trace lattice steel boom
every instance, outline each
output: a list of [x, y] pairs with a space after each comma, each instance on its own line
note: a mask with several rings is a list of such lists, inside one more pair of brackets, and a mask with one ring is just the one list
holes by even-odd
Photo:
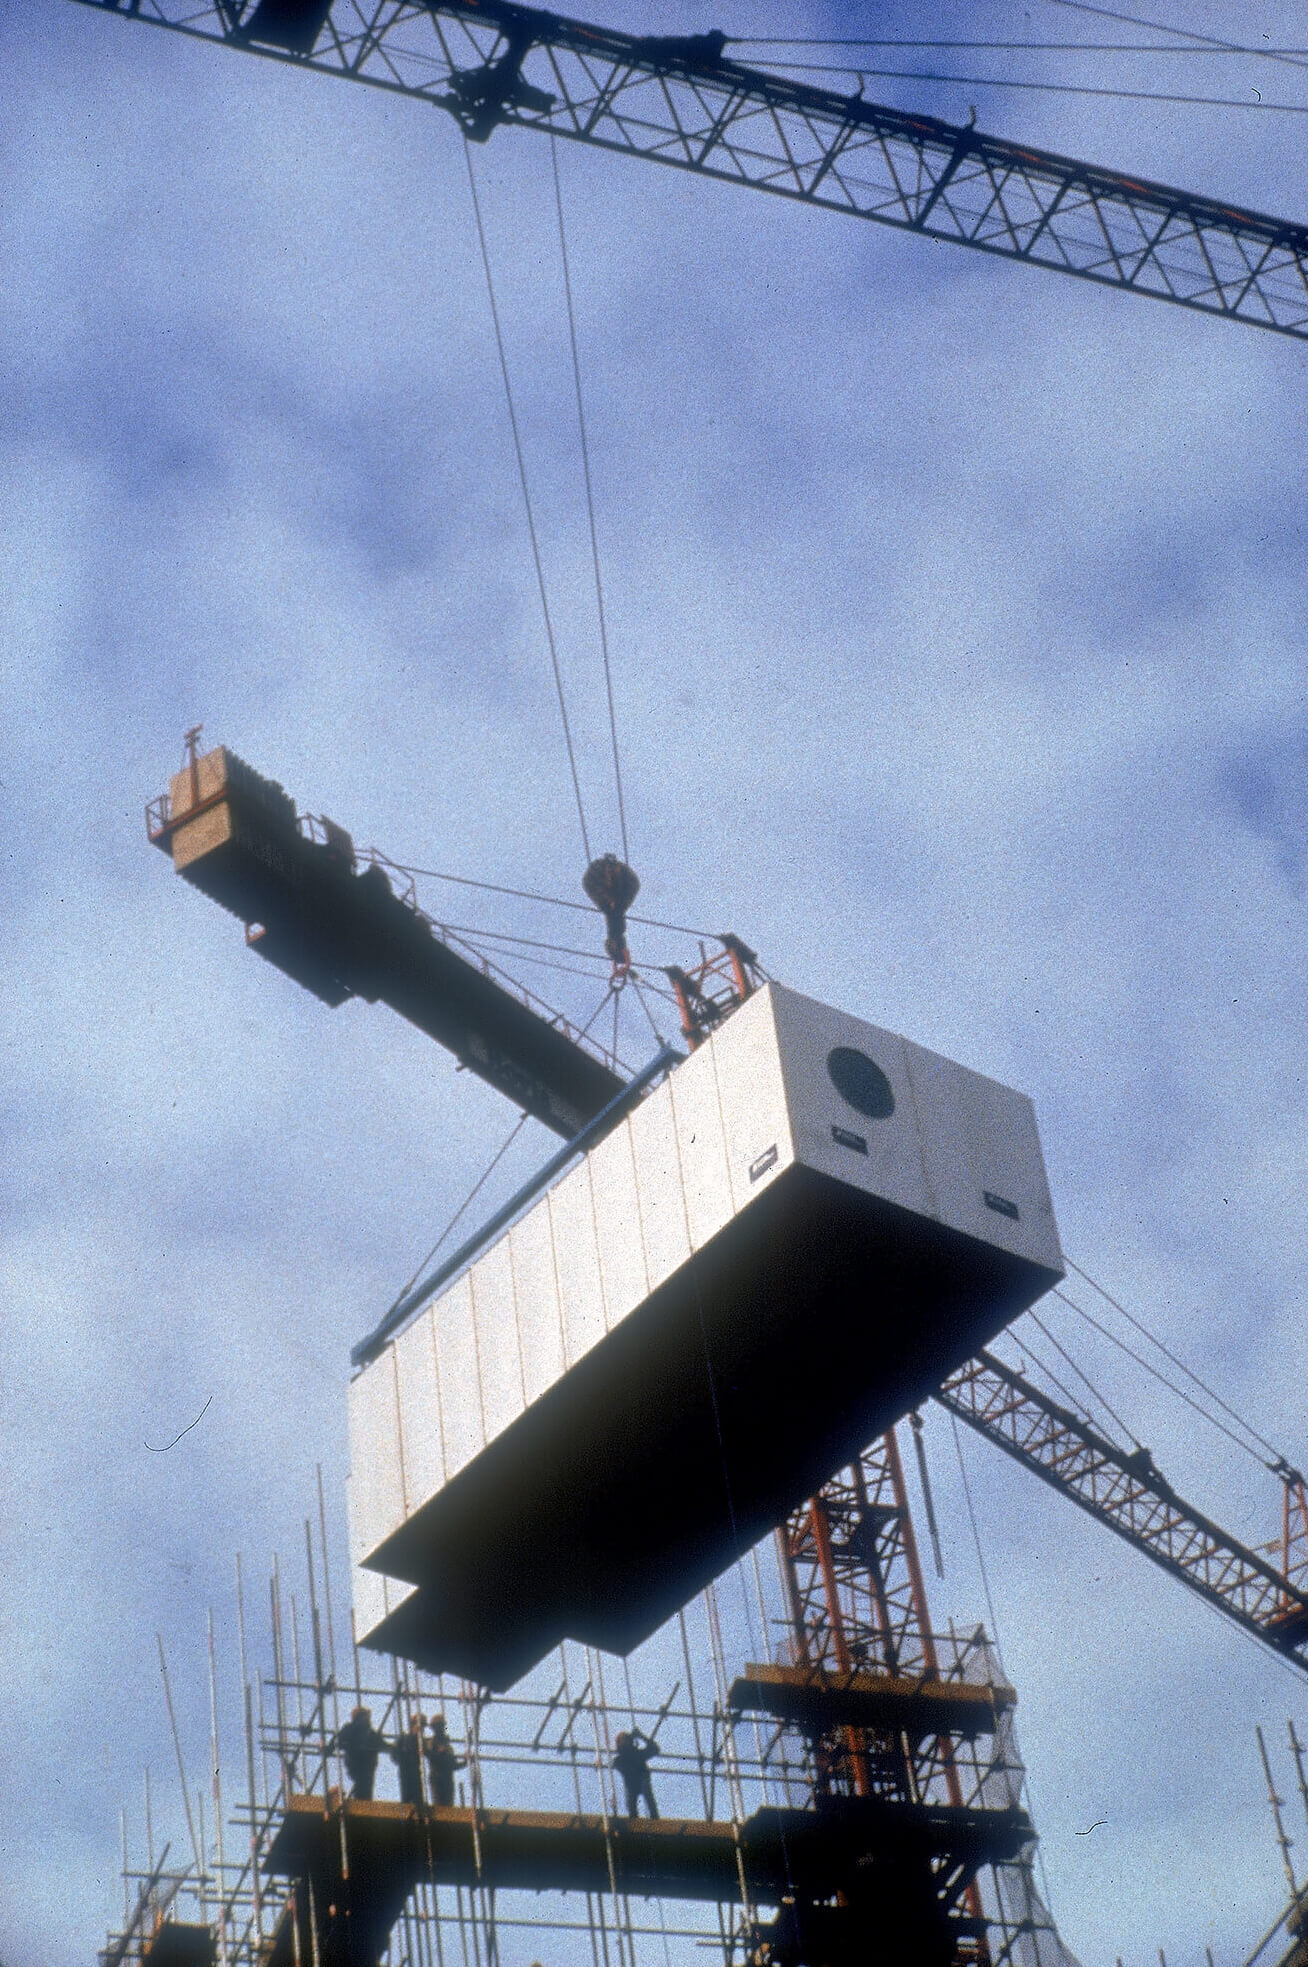
[[452, 114], [468, 138], [483, 142], [500, 123], [528, 127], [684, 169], [1308, 339], [1308, 228], [983, 134], [745, 66], [727, 57], [725, 36], [635, 37], [498, 0], [223, 0], [82, 0], [184, 33], [431, 102]]
[[[1085, 1420], [1049, 1399], [1018, 1373], [984, 1350], [948, 1379], [936, 1397], [952, 1413], [1283, 1656], [1308, 1671], [1308, 1597], [1288, 1564], [1289, 1576], [1234, 1539], [1176, 1495], [1142, 1448], [1128, 1454], [1114, 1447]], [[1300, 1477], [1286, 1470], [1287, 1491]]]

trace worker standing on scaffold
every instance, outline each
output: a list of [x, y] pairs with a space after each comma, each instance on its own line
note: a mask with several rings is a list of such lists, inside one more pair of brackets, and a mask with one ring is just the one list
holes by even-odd
[[370, 1709], [357, 1705], [349, 1719], [339, 1730], [336, 1741], [351, 1787], [351, 1797], [363, 1801], [372, 1801], [377, 1765], [381, 1752], [386, 1746], [385, 1738], [372, 1726]]
[[407, 1730], [389, 1745], [388, 1752], [396, 1764], [401, 1802], [421, 1807], [424, 1801], [421, 1769], [423, 1721], [421, 1715], [415, 1713], [410, 1719]]
[[638, 1806], [643, 1798], [649, 1818], [657, 1820], [659, 1813], [654, 1798], [649, 1770], [650, 1761], [659, 1752], [657, 1743], [637, 1730], [620, 1732], [616, 1737], [613, 1767], [624, 1783], [627, 1804], [626, 1815], [631, 1819], [639, 1815]]
[[466, 1758], [457, 1756], [454, 1747], [447, 1734], [444, 1716], [437, 1713], [428, 1724], [428, 1732], [423, 1752], [427, 1763], [431, 1800], [437, 1807], [452, 1807], [455, 1801], [455, 1773], [466, 1766]]

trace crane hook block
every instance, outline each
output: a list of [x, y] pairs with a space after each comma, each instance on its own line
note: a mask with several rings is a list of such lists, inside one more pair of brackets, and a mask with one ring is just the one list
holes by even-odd
[[625, 974], [631, 961], [626, 936], [626, 914], [639, 892], [640, 882], [633, 870], [613, 853], [607, 853], [589, 863], [582, 880], [583, 891], [604, 917], [607, 931], [604, 948], [617, 970]]

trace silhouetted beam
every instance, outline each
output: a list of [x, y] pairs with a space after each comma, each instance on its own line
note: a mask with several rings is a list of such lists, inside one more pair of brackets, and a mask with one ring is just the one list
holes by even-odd
[[1020, 1374], [983, 1350], [946, 1380], [936, 1397], [953, 1414], [1283, 1656], [1308, 1671], [1308, 1597], [1273, 1566], [1180, 1498], [1153, 1464], [1146, 1449], [1128, 1453], [1110, 1444], [1090, 1423], [1048, 1398]]
[[165, 1920], [142, 1944], [140, 1958], [143, 1967], [217, 1967], [219, 1951], [215, 1930], [211, 1926]]
[[307, 836], [285, 791], [220, 746], [173, 776], [169, 795], [147, 809], [148, 837], [170, 855], [179, 874], [246, 923], [247, 940], [257, 953], [334, 1008], [352, 997], [385, 1002], [453, 1053], [466, 1067], [564, 1138], [571, 1139], [619, 1093], [626, 1082], [558, 1017], [491, 972], [490, 966], [455, 949], [411, 901], [396, 895], [382, 866], [374, 861], [359, 870], [350, 836], [331, 823], [317, 822], [323, 840]]
[[502, 0], [256, 0], [84, 0], [143, 21], [426, 101], [449, 111], [474, 141], [505, 122], [577, 140], [1303, 338], [1308, 337], [1308, 227], [946, 123], [751, 68], [726, 57], [724, 35], [632, 36]]

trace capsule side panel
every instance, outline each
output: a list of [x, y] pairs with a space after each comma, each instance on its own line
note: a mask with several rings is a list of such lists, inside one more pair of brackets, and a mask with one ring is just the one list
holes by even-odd
[[639, 1209], [630, 1125], [624, 1123], [590, 1152], [589, 1163], [606, 1326], [609, 1330], [635, 1310], [648, 1296], [649, 1285], [639, 1224]]
[[510, 1232], [515, 1295], [527, 1403], [537, 1400], [565, 1371], [564, 1333], [556, 1274], [553, 1236], [549, 1206], [543, 1202], [530, 1211]]
[[471, 1288], [466, 1275], [432, 1306], [435, 1338], [444, 1461], [447, 1482], [473, 1459], [486, 1445]]

